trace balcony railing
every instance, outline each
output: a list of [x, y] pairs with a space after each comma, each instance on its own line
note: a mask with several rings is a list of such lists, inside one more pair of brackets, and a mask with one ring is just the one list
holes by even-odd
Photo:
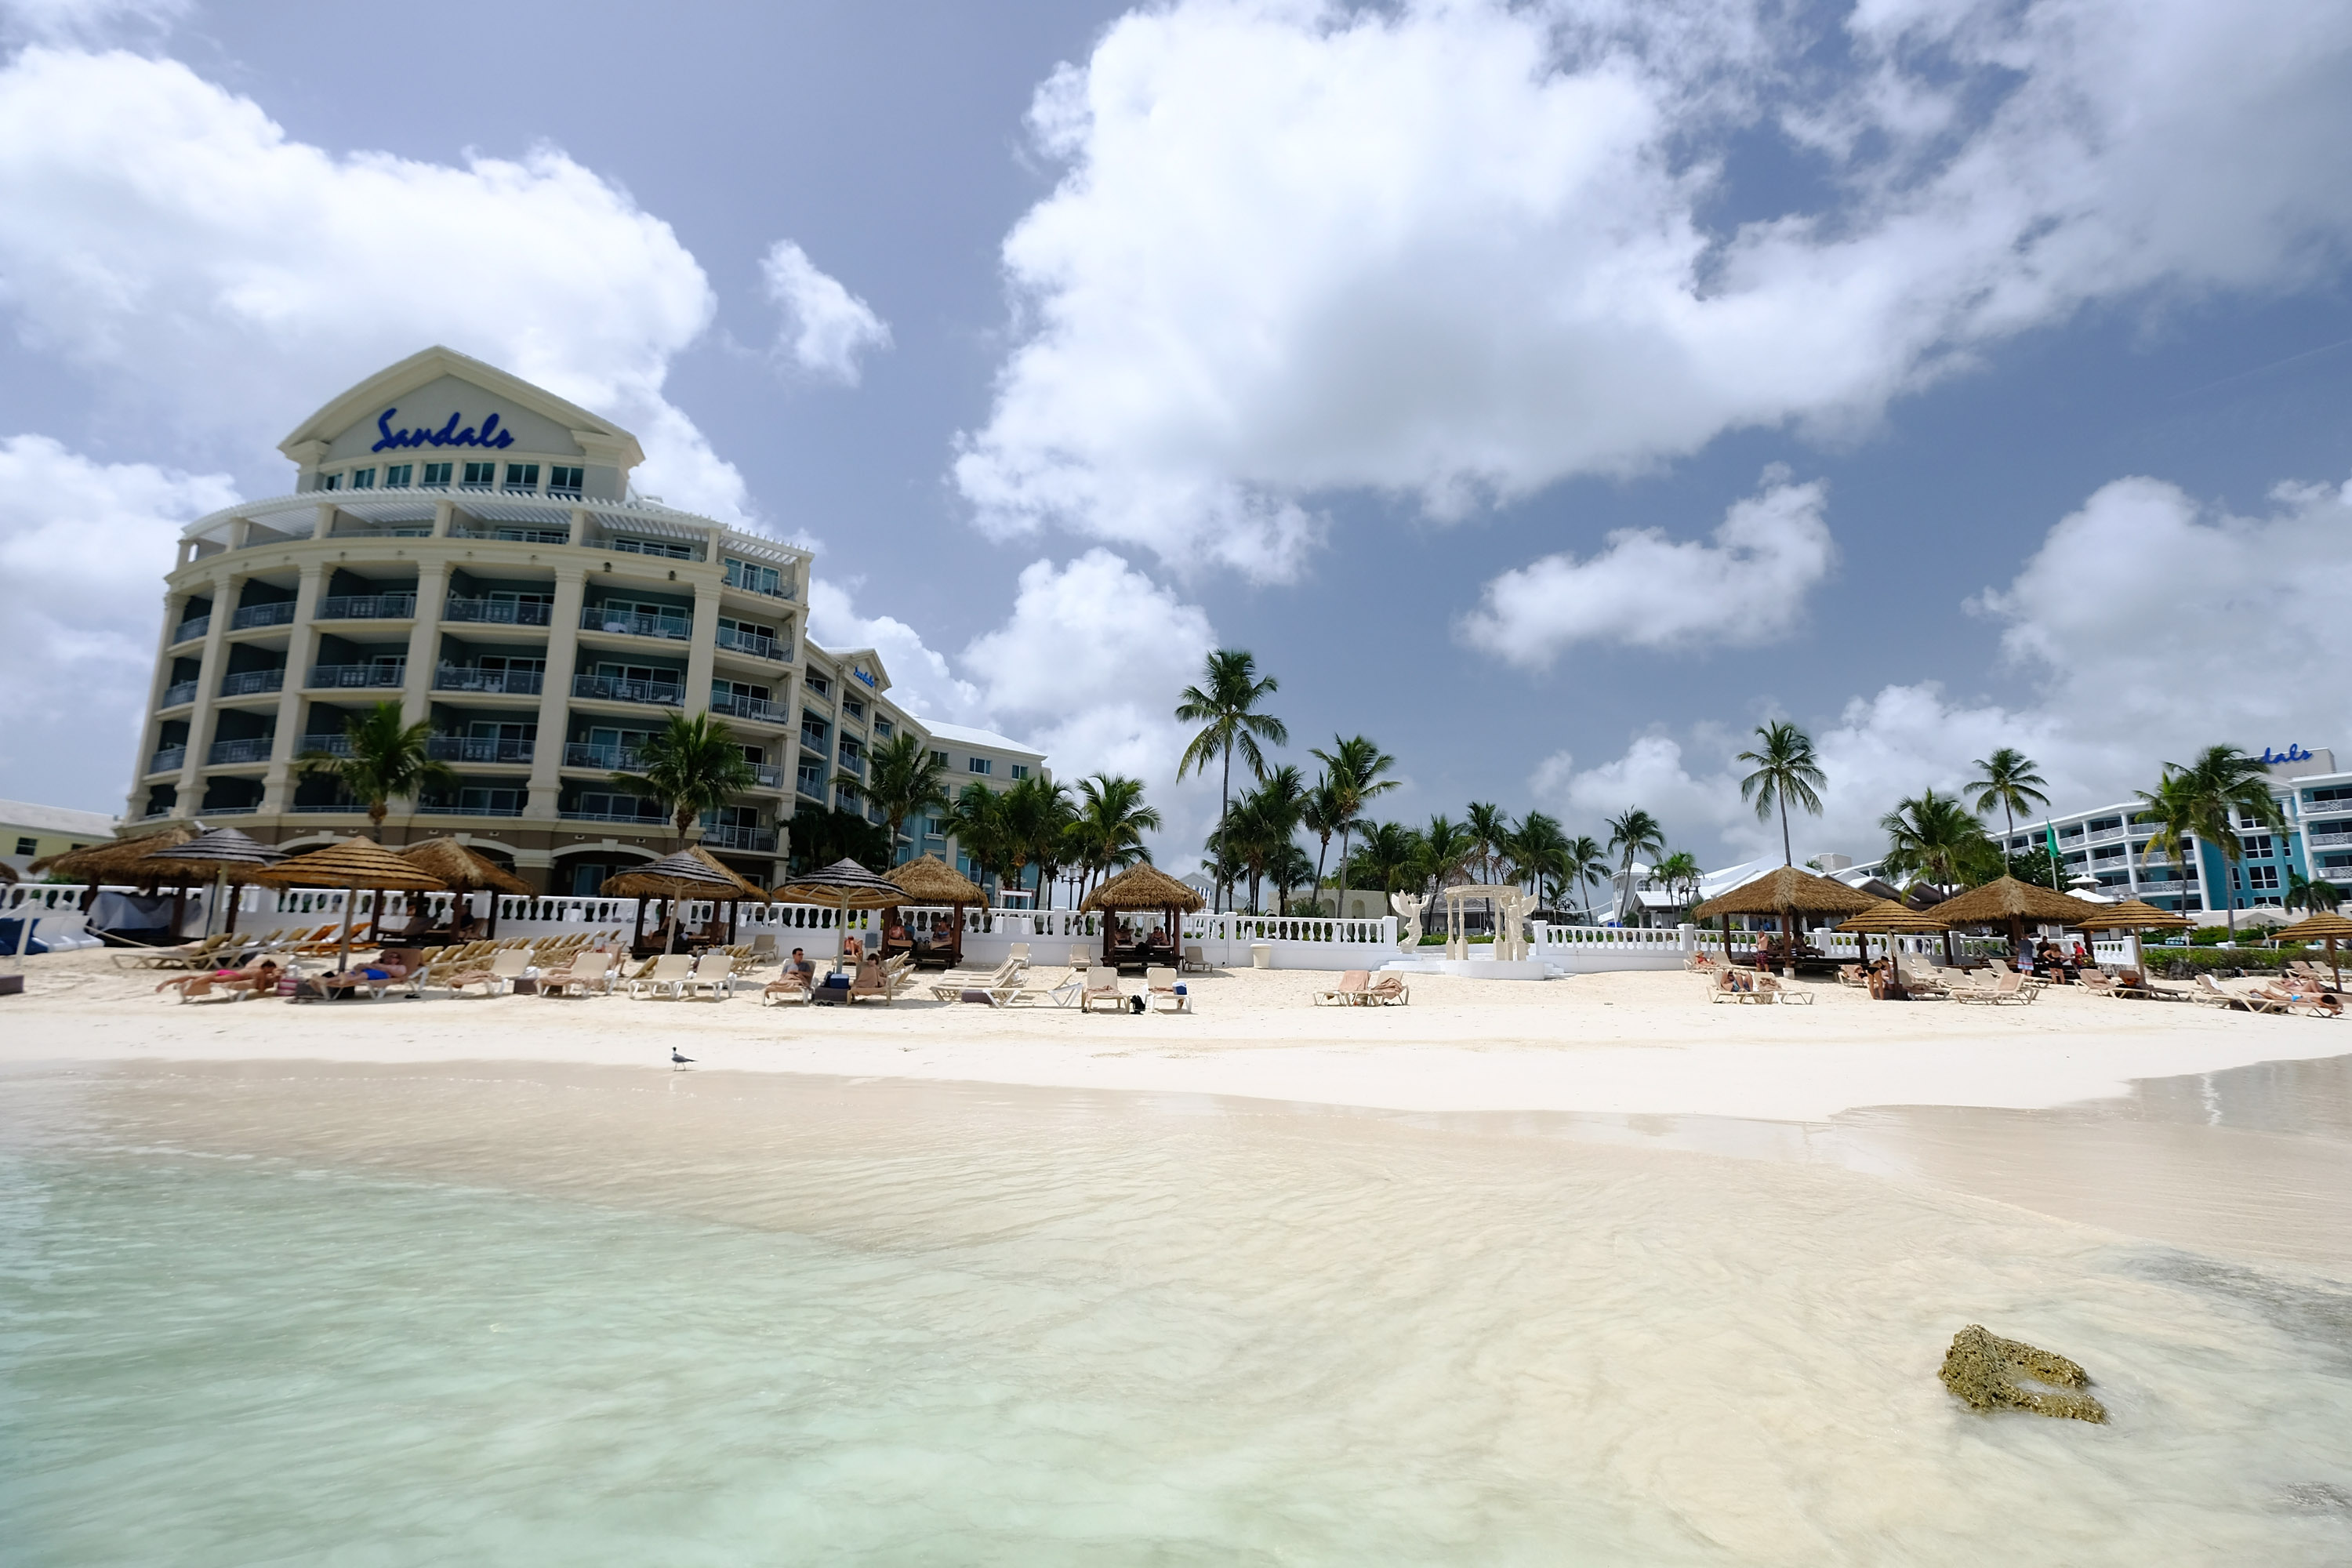
[[415, 593], [330, 596], [321, 601], [318, 615], [320, 620], [337, 620], [406, 619], [414, 616], [416, 600]]
[[484, 694], [536, 695], [542, 691], [544, 674], [538, 670], [500, 669], [446, 664], [437, 667], [434, 684], [435, 689]]
[[207, 615], [184, 619], [174, 631], [173, 641], [176, 644], [202, 638], [207, 635], [211, 622], [211, 616]]
[[616, 746], [605, 746], [584, 742], [566, 742], [563, 754], [563, 765], [567, 767], [594, 769], [609, 773], [643, 773], [646, 766], [641, 754], [634, 749]]
[[2336, 846], [2352, 842], [2352, 823], [2340, 826], [2313, 826], [2306, 830], [2305, 837], [2307, 846]]
[[689, 640], [692, 629], [691, 616], [685, 615], [654, 615], [589, 605], [582, 608], [581, 629], [677, 640]]
[[161, 706], [168, 708], [194, 701], [199, 684], [194, 679], [173, 683], [166, 688], [162, 695]]
[[740, 652], [776, 662], [790, 663], [793, 658], [793, 649], [772, 637], [750, 633], [739, 628], [722, 627], [716, 632], [716, 647]]
[[501, 817], [518, 817], [523, 815], [523, 806], [520, 801], [511, 804], [484, 800], [468, 801], [461, 798], [458, 802], [439, 802], [420, 804], [416, 808], [419, 814]]
[[645, 809], [637, 812], [625, 812], [618, 810], [564, 809], [558, 812], [561, 819], [656, 826], [666, 826], [667, 819], [656, 802], [649, 800], [645, 803]]
[[162, 747], [152, 755], [147, 771], [150, 774], [180, 771], [185, 764], [187, 748], [184, 745]]
[[768, 700], [730, 693], [714, 693], [710, 700], [710, 711], [766, 723], [782, 724], [789, 721], [785, 706]]
[[305, 683], [311, 689], [396, 689], [405, 682], [405, 663], [404, 659], [379, 663], [313, 666]]
[[231, 624], [232, 630], [242, 630], [291, 624], [295, 617], [296, 603], [289, 600], [242, 606], [235, 612]]
[[268, 762], [274, 742], [273, 737], [255, 737], [215, 742], [210, 747], [207, 755], [207, 765], [246, 764]]
[[463, 598], [453, 595], [445, 602], [444, 621], [495, 625], [533, 626], [545, 626], [551, 622], [551, 606], [549, 603], [483, 598]]
[[347, 800], [331, 803], [296, 803], [289, 808], [294, 814], [362, 814], [366, 807], [357, 801]]
[[221, 685], [221, 695], [225, 698], [279, 691], [282, 688], [285, 671], [281, 668], [238, 672], [225, 676]]
[[207, 805], [200, 806], [199, 810], [202, 816], [208, 817], [236, 815], [250, 815], [257, 813], [259, 808], [257, 805]]
[[706, 847], [760, 852], [773, 852], [777, 843], [777, 829], [771, 827], [735, 826], [714, 826], [704, 830], [702, 842]]
[[2087, 842], [2092, 845], [2097, 845], [2119, 842], [2126, 837], [2126, 831], [2122, 826], [2113, 828], [2092, 831], [2087, 836]]
[[865, 774], [866, 765], [863, 757], [845, 751], [837, 753], [836, 761], [839, 766], [862, 778]]
[[352, 742], [347, 733], [314, 733], [303, 736], [297, 755], [307, 752], [339, 758], [349, 758], [352, 754]]
[[582, 674], [575, 674], [572, 692], [575, 698], [676, 707], [683, 706], [683, 685]]
[[780, 790], [783, 787], [784, 770], [781, 765], [768, 764], [752, 764], [761, 787]]
[[530, 740], [451, 735], [433, 735], [427, 741], [428, 756], [437, 761], [481, 763], [530, 763], [533, 759], [535, 742]]

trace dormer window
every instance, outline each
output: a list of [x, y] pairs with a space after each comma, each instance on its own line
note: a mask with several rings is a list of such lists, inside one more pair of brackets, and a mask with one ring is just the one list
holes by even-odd
[[463, 463], [461, 487], [470, 490], [488, 490], [495, 485], [498, 465], [493, 462], [469, 462]]
[[550, 494], [578, 497], [583, 489], [583, 469], [581, 466], [551, 466], [549, 471], [548, 489]]
[[373, 467], [355, 469], [352, 473], [351, 488], [355, 490], [374, 489], [377, 472]]
[[423, 476], [420, 484], [421, 488], [433, 489], [446, 489], [451, 484], [452, 464], [447, 462], [428, 462], [422, 465]]
[[509, 492], [528, 493], [537, 489], [540, 477], [540, 464], [510, 464], [506, 465], [505, 489]]
[[406, 464], [386, 466], [383, 471], [383, 484], [386, 489], [408, 489], [413, 483], [414, 466]]

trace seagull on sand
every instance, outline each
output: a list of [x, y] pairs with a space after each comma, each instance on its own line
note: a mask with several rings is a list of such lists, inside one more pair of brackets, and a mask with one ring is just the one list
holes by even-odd
[[681, 1054], [674, 1046], [669, 1057], [675, 1071], [683, 1071], [687, 1064], [695, 1060]]

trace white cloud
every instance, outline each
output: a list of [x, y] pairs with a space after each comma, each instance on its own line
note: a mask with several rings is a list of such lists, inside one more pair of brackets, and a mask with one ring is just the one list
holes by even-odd
[[979, 686], [955, 674], [945, 657], [929, 646], [916, 628], [888, 615], [867, 616], [858, 614], [854, 602], [854, 584], [843, 585], [820, 576], [813, 576], [810, 588], [808, 633], [824, 647], [840, 650], [871, 647], [879, 655], [892, 682], [891, 699], [921, 718], [960, 724], [985, 725], [990, 721]]
[[0, 0], [0, 40], [88, 44], [126, 34], [152, 36], [167, 30], [191, 9], [190, 0]]
[[[2058, 811], [2119, 802], [2153, 784], [2161, 764], [2221, 742], [2247, 748], [2337, 745], [2339, 761], [2352, 760], [2352, 691], [2326, 675], [2352, 666], [2352, 624], [2340, 608], [2352, 601], [2352, 486], [2282, 485], [2267, 515], [2246, 519], [2202, 506], [2175, 486], [2134, 477], [2105, 485], [2053, 529], [2007, 586], [1978, 595], [1971, 605], [2001, 624], [2001, 654], [2034, 680], [2034, 698], [2016, 704], [1952, 699], [1937, 682], [1894, 684], [1848, 701], [1833, 721], [1812, 728], [1827, 780], [1824, 816], [1794, 825], [1799, 857], [1827, 847], [1869, 858], [1884, 847], [1876, 819], [1899, 799], [1927, 787], [1956, 793], [1994, 748], [2013, 744], [2038, 760]], [[1579, 772], [1566, 755], [1548, 761], [1532, 782], [1540, 799], [1591, 820], [1637, 803], [1660, 815], [1677, 836], [1711, 832], [1737, 857], [1778, 849], [1778, 827], [1757, 823], [1738, 803], [1736, 752], [1747, 738], [1716, 734], [1690, 745], [1646, 734], [1612, 763]]]
[[892, 341], [890, 328], [864, 300], [853, 294], [835, 279], [817, 268], [796, 242], [781, 238], [771, 247], [761, 264], [768, 297], [779, 307], [783, 318], [776, 350], [809, 374], [855, 386], [860, 379], [859, 356], [868, 352], [888, 349]]
[[362, 377], [436, 341], [497, 363], [635, 428], [649, 454], [637, 482], [674, 503], [735, 519], [745, 510], [743, 481], [662, 392], [669, 360], [702, 333], [715, 305], [705, 274], [667, 225], [638, 208], [626, 193], [550, 147], [514, 160], [473, 156], [461, 168], [367, 152], [341, 155], [292, 140], [257, 107], [171, 60], [31, 47], [0, 69], [0, 297], [26, 342], [92, 371], [123, 401], [153, 403], [192, 439], [263, 453], [312, 406]]
[[1767, 470], [1759, 494], [1731, 506], [1708, 543], [1672, 541], [1659, 529], [1613, 531], [1605, 548], [1586, 561], [1563, 552], [1504, 574], [1486, 584], [1482, 608], [1465, 617], [1457, 630], [1465, 641], [1528, 668], [1543, 668], [1578, 642], [1599, 641], [1665, 649], [1760, 645], [1783, 638], [1801, 624], [1808, 593], [1828, 574], [1837, 554], [1825, 520], [1826, 488], [1821, 481], [1794, 485], [1778, 466]]
[[[2352, 229], [2352, 10], [2300, 0], [2116, 5], [2084, 0], [1864, 6], [1826, 50], [1811, 12], [1738, 0], [1666, 7], [1453, 0], [1361, 8], [1295, 0], [1181, 0], [1128, 15], [1037, 93], [1032, 124], [1066, 176], [1007, 236], [1003, 257], [1022, 327], [985, 426], [963, 439], [955, 475], [984, 526], [1005, 534], [1052, 524], [1268, 579], [1294, 574], [1314, 537], [1317, 493], [1356, 486], [1410, 494], [1440, 519], [1576, 474], [1634, 472], [1743, 426], [1863, 429], [1892, 397], [1966, 364], [1987, 345], [2103, 300], [2298, 287], [2332, 270]], [[1707, 213], [1781, 195], [1735, 184], [1740, 139], [1779, 140], [1826, 195], [1808, 209], [1711, 230]], [[1826, 78], [1824, 52], [1853, 62]]]
[[236, 499], [226, 475], [190, 475], [142, 464], [97, 464], [44, 436], [0, 437], [0, 623], [10, 626], [11, 676], [0, 688], [0, 794], [94, 809], [117, 810], [155, 655], [157, 584], [173, 565], [177, 531], [187, 521]]

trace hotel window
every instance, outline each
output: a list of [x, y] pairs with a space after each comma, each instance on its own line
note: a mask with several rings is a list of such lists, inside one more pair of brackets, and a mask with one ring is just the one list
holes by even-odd
[[894, 726], [890, 721], [877, 718], [873, 724], [873, 732], [877, 739], [887, 740], [892, 738], [894, 731]]
[[926, 837], [931, 839], [942, 839], [945, 836], [943, 819], [934, 816], [924, 818], [924, 833]]
[[36, 854], [37, 847], [37, 840], [32, 837], [19, 837], [16, 842], [15, 854], [18, 856], [30, 856]]
[[693, 558], [690, 547], [683, 543], [622, 537], [617, 537], [610, 542], [614, 552], [683, 560]]
[[2270, 858], [2273, 853], [2273, 838], [2268, 835], [2256, 835], [2246, 837], [2243, 841], [2243, 858]]
[[728, 557], [724, 562], [726, 584], [775, 596], [781, 596], [781, 577], [775, 569]]
[[[829, 694], [830, 685], [828, 678], [819, 673], [812, 672], [806, 677], [805, 683], [811, 692], [822, 696]], [[941, 760], [945, 760], [942, 753]]]
[[2278, 868], [2274, 866], [2258, 866], [2247, 868], [2247, 882], [2249, 887], [2258, 890], [2277, 889], [2280, 885]]
[[583, 487], [583, 470], [580, 466], [551, 466], [549, 472], [548, 489], [551, 494], [559, 493], [578, 497]]
[[507, 465], [504, 489], [509, 491], [528, 492], [536, 490], [539, 482], [540, 464], [511, 463]]
[[377, 475], [374, 467], [357, 468], [352, 472], [351, 488], [355, 490], [374, 489]]
[[422, 488], [446, 488], [451, 482], [452, 464], [448, 462], [426, 462], [423, 466]]
[[992, 772], [992, 763], [989, 758], [972, 757], [968, 760], [968, 770], [971, 774], [987, 775]]
[[493, 462], [470, 462], [464, 463], [461, 483], [463, 488], [470, 489], [488, 489], [495, 484], [498, 465]]
[[823, 765], [803, 762], [796, 769], [796, 784], [801, 793], [815, 797], [822, 797], [824, 779]]
[[842, 703], [843, 711], [850, 717], [861, 719], [865, 717], [866, 710], [863, 701], [857, 699], [845, 697]]
[[947, 752], [933, 749], [929, 753], [929, 758], [934, 764], [943, 768], [950, 766], [950, 757]]
[[409, 488], [413, 481], [413, 464], [389, 465], [383, 469], [383, 484], [386, 489]]
[[1010, 776], [1014, 780], [1026, 780], [1029, 775], [1029, 770], [1026, 765], [1019, 764], [1013, 764], [1010, 771]]
[[319, 477], [316, 488], [323, 491], [333, 491], [339, 489], [341, 485], [341, 474], [323, 474]]

